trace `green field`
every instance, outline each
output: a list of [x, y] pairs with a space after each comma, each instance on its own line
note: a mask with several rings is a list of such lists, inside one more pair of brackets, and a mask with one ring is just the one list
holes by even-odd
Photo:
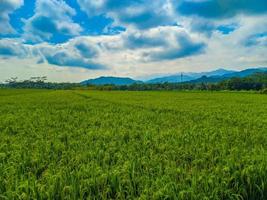
[[247, 93], [207, 92], [120, 92], [29, 90], [0, 90], [0, 199], [199, 199], [267, 199], [267, 95]]

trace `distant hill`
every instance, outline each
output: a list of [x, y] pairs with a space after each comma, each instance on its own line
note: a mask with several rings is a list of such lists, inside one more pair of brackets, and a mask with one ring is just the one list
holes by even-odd
[[200, 78], [189, 81], [187, 82], [190, 83], [215, 83], [225, 80], [230, 79], [230, 77], [218, 76], [209, 76], [211, 77], [205, 76], [204, 76], [200, 77]]
[[221, 76], [203, 76], [199, 78], [194, 80], [188, 81], [190, 83], [214, 83], [225, 80], [236, 77], [241, 78], [242, 78], [253, 75], [253, 74], [258, 73], [267, 72], [267, 68], [250, 68], [252, 69], [248, 69], [237, 72], [225, 74]]
[[[167, 82], [170, 83], [174, 83], [181, 82], [181, 74], [179, 75], [175, 75], [163, 77], [152, 79], [145, 82], [147, 83], [151, 83], [149, 84], [158, 83], [163, 83]], [[185, 75], [184, 74], [182, 78], [183, 82], [194, 80], [195, 78], [191, 76]]]
[[252, 69], [241, 70], [243, 71], [228, 74], [222, 75], [225, 77], [244, 77], [249, 76], [256, 73], [266, 72], [267, 70], [267, 68], [250, 68]]
[[235, 77], [239, 77], [242, 78], [260, 72], [266, 72], [267, 68], [250, 68], [252, 69], [248, 69], [240, 71], [227, 70], [223, 69], [218, 69], [213, 71], [207, 72], [193, 73], [182, 73], [182, 78], [181, 77], [181, 73], [169, 76], [161, 77], [149, 80], [145, 82], [140, 81], [125, 77], [101, 77], [93, 79], [86, 80], [80, 83], [83, 85], [105, 85], [109, 84], [116, 85], [130, 85], [136, 83], [145, 83], [149, 84], [164, 83], [168, 82], [169, 83], [177, 83], [181, 82], [181, 78], [182, 82], [193, 83], [214, 83], [225, 80]]
[[210, 76], [221, 76], [232, 73], [235, 73], [236, 71], [222, 69], [218, 69], [218, 70], [208, 72], [192, 73], [182, 73], [183, 75], [183, 77], [181, 78], [181, 73], [179, 74], [168, 76], [152, 79], [148, 81], [145, 82], [148, 83], [163, 83], [167, 82], [170, 83], [174, 83], [181, 82], [182, 79], [182, 83], [183, 82], [186, 82], [194, 80], [202, 77], [205, 76], [209, 77]]
[[199, 78], [203, 76], [208, 76], [206, 77], [215, 76], [222, 76], [228, 74], [234, 73], [238, 71], [230, 70], [228, 70], [220, 68], [221, 69], [219, 69], [212, 71], [208, 72], [192, 73], [186, 73], [187, 75], [191, 75], [191, 76]]
[[100, 78], [86, 80], [81, 82], [82, 85], [105, 85], [109, 84], [116, 85], [130, 85], [135, 83], [139, 83], [142, 81], [138, 81], [130, 78], [118, 77], [98, 77]]

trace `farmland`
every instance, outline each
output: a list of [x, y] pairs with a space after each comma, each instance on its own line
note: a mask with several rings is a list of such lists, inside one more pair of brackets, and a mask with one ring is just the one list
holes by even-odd
[[0, 94], [0, 199], [267, 199], [267, 95], [237, 92], [144, 92], [52, 90], [19, 90], [1, 89]]

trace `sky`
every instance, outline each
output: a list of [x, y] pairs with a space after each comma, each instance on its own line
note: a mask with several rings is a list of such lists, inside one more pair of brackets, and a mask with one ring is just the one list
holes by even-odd
[[160, 76], [182, 72], [192, 72], [209, 71], [221, 68], [236, 70], [240, 70], [252, 67], [267, 67], [267, 0], [262, 0], [0, 0], [0, 83], [12, 77], [17, 77], [22, 80], [35, 76], [47, 76], [49, 81], [62, 82], [76, 82], [100, 76], [113, 76], [130, 77], [143, 80]]

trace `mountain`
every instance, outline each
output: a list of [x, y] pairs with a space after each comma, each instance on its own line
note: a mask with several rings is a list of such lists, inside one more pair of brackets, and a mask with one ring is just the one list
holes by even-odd
[[[267, 72], [267, 68], [251, 68], [246, 70], [238, 71], [228, 70], [222, 69], [218, 69], [214, 71], [207, 72], [193, 73], [182, 73], [182, 77], [181, 78], [181, 74], [179, 74], [152, 79], [145, 82], [149, 84], [162, 83], [168, 82], [169, 83], [177, 83], [181, 82], [194, 83], [213, 83], [228, 79], [235, 77], [240, 77], [240, 78], [244, 77], [260, 72]], [[105, 85], [109, 84], [116, 85], [130, 85], [136, 83], [144, 83], [141, 81], [135, 80], [130, 78], [118, 77], [98, 77], [100, 78], [86, 80], [80, 83], [83, 85], [90, 85], [88, 84], [97, 85]]]
[[136, 83], [140, 83], [141, 81], [134, 80], [130, 78], [118, 77], [98, 77], [100, 78], [86, 80], [81, 82], [82, 85], [105, 85], [109, 84], [116, 85], [130, 85]]
[[221, 76], [203, 76], [197, 79], [189, 81], [189, 83], [213, 83], [225, 80], [236, 77], [240, 78], [244, 78], [245, 77], [250, 76], [257, 73], [267, 72], [267, 68], [250, 68], [252, 69], [241, 70], [243, 71], [236, 72], [225, 74]]
[[194, 73], [197, 74], [193, 77], [199, 76], [198, 77], [206, 76], [210, 77], [211, 76], [222, 76], [228, 74], [237, 72], [238, 71], [231, 70], [227, 70], [220, 68], [222, 69], [218, 69], [213, 71], [208, 72]]
[[235, 77], [245, 77], [256, 73], [265, 72], [267, 71], [267, 68], [252, 68], [244, 70], [243, 70], [239, 72], [232, 73], [223, 75], [225, 77], [230, 77], [228, 78]]
[[182, 73], [183, 76], [181, 78], [181, 74], [179, 74], [168, 76], [152, 79], [146, 82], [147, 83], [163, 83], [167, 82], [169, 83], [186, 82], [191, 81], [202, 77], [205, 76], [209, 77], [212, 76], [221, 76], [232, 73], [235, 73], [236, 71], [222, 69], [218, 69], [218, 70], [208, 72], [192, 73], [194, 72], [188, 73]]
[[158, 78], [152, 79], [145, 82], [147, 83], [151, 83], [149, 84], [158, 83], [163, 83], [167, 82], [170, 83], [174, 83], [181, 82], [182, 79], [182, 82], [190, 81], [195, 79], [194, 77], [186, 75], [183, 75], [181, 78], [181, 74], [179, 75], [175, 75], [169, 76]]
[[200, 78], [189, 81], [186, 83], [215, 83], [225, 80], [230, 79], [230, 77], [218, 76], [209, 76], [211, 77], [205, 76], [204, 76], [200, 77]]

